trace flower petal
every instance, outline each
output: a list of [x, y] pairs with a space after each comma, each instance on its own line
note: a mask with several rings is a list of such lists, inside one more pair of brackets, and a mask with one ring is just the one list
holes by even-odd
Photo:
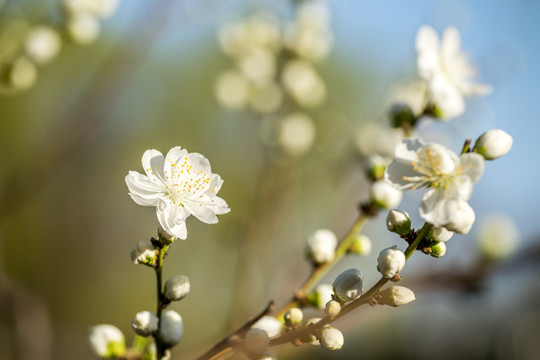
[[481, 177], [483, 175], [485, 162], [483, 157], [476, 153], [467, 153], [460, 156], [460, 164], [462, 168], [462, 172], [463, 176], [467, 176], [475, 184]]
[[161, 183], [155, 183], [150, 181], [148, 177], [139, 173], [135, 171], [129, 171], [128, 175], [126, 175], [125, 180], [126, 183], [130, 192], [129, 194], [136, 203], [140, 205], [147, 206], [156, 206], [159, 198], [162, 194], [162, 190], [159, 185]]
[[181, 239], [187, 239], [187, 230], [185, 222], [190, 213], [182, 206], [169, 202], [161, 201], [156, 208], [156, 214], [159, 222], [165, 231]]
[[444, 32], [442, 36], [441, 45], [441, 53], [444, 59], [451, 59], [455, 57], [460, 54], [461, 41], [460, 40], [460, 35], [458, 31], [455, 27], [448, 27]]
[[401, 158], [410, 160], [417, 161], [418, 159], [417, 151], [426, 144], [419, 138], [406, 138], [400, 143], [396, 146], [395, 151], [395, 158]]
[[180, 163], [182, 158], [188, 155], [188, 151], [186, 149], [182, 149], [180, 146], [176, 146], [169, 150], [169, 151], [166, 156], [166, 160], [164, 164], [164, 172], [167, 174], [174, 174], [174, 170], [173, 172], [171, 168], [176, 166], [176, 164]]
[[148, 177], [152, 181], [160, 181], [164, 183], [164, 165], [165, 159], [161, 152], [155, 149], [151, 149], [144, 152], [142, 159], [142, 165]]
[[418, 31], [416, 38], [416, 49], [418, 52], [433, 51], [437, 51], [439, 47], [439, 42], [438, 35], [432, 27], [426, 25], [422, 25]]
[[189, 212], [196, 217], [201, 221], [205, 223], [212, 224], [218, 223], [218, 219], [216, 215], [209, 206], [204, 205], [206, 204], [199, 203], [192, 201], [187, 201], [183, 204]]
[[432, 100], [435, 104], [442, 112], [443, 120], [447, 120], [461, 115], [465, 110], [465, 103], [462, 95], [456, 88], [452, 82], [446, 76], [441, 74], [434, 77], [430, 84], [429, 84]]
[[[425, 182], [425, 179], [423, 175], [413, 170], [413, 165], [411, 160], [404, 159], [398, 158], [391, 163], [387, 168], [385, 172], [385, 180], [391, 185], [395, 188], [399, 190], [406, 190], [411, 189], [422, 186]], [[422, 179], [414, 180], [419, 177], [422, 177]]]
[[450, 200], [445, 197], [445, 193], [443, 190], [433, 189], [425, 194], [420, 205], [420, 214], [423, 219], [427, 222], [435, 226], [443, 226], [449, 223], [451, 215], [449, 212], [448, 203], [456, 200]]

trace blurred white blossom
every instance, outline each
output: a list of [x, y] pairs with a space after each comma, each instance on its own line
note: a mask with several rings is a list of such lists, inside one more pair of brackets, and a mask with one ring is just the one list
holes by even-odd
[[501, 215], [491, 215], [482, 220], [476, 235], [478, 239], [478, 247], [480, 252], [483, 257], [489, 260], [498, 260], [503, 259], [513, 254], [517, 248], [519, 240], [519, 232], [517, 226], [509, 217]]
[[100, 357], [110, 359], [114, 359], [123, 356], [126, 352], [124, 335], [117, 327], [107, 324], [100, 325], [97, 325], [90, 328], [88, 338], [89, 344], [94, 353]]
[[464, 97], [487, 94], [492, 91], [489, 86], [475, 83], [471, 80], [476, 74], [475, 70], [469, 63], [466, 55], [460, 50], [460, 35], [456, 28], [450, 27], [445, 30], [440, 41], [434, 29], [428, 26], [422, 26], [418, 32], [416, 40], [416, 47], [418, 54], [418, 67], [420, 76], [427, 82], [428, 86], [430, 99], [441, 112], [443, 119], [449, 119], [461, 115], [465, 109]]
[[39, 64], [45, 64], [51, 60], [60, 52], [61, 44], [61, 38], [57, 31], [47, 26], [40, 25], [34, 27], [28, 32], [25, 43], [25, 50], [27, 55], [34, 61]]
[[316, 134], [316, 130], [314, 122], [307, 114], [298, 112], [296, 113], [292, 113], [282, 118], [279, 124], [277, 139], [279, 144], [284, 151], [289, 155], [296, 157], [304, 155], [312, 146], [314, 142]]

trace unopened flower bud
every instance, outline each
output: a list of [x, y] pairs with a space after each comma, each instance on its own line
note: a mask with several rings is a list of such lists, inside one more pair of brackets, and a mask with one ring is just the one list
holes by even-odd
[[371, 181], [375, 181], [383, 179], [384, 175], [388, 162], [385, 158], [378, 154], [374, 154], [369, 156], [367, 160], [365, 169], [366, 171], [366, 175]]
[[180, 315], [176, 312], [172, 310], [166, 310], [162, 312], [160, 321], [159, 330], [159, 336], [162, 341], [171, 346], [173, 346], [179, 343], [182, 337], [183, 333], [183, 321]]
[[360, 234], [355, 237], [355, 238], [349, 249], [349, 251], [355, 254], [362, 255], [369, 255], [371, 252], [372, 246], [372, 242], [370, 238], [365, 235], [361, 234]]
[[361, 272], [357, 269], [352, 268], [343, 272], [334, 280], [333, 284], [333, 288], [335, 296], [339, 299], [344, 302], [354, 300], [358, 298], [362, 295], [363, 281], [363, 276]]
[[435, 241], [441, 242], [445, 242], [449, 240], [453, 235], [454, 233], [450, 231], [443, 227], [433, 226], [427, 236], [428, 239], [431, 239]]
[[332, 298], [333, 291], [332, 286], [328, 284], [322, 283], [317, 286], [312, 293], [308, 296], [308, 300], [310, 304], [320, 309], [320, 310], [324, 310], [326, 305]]
[[412, 290], [402, 286], [392, 286], [380, 292], [380, 296], [381, 294], [383, 304], [395, 307], [407, 304], [415, 300], [415, 296]]
[[411, 221], [408, 213], [404, 211], [394, 209], [389, 211], [386, 220], [386, 224], [389, 231], [396, 233], [400, 235], [406, 235], [410, 233], [411, 229]]
[[301, 309], [295, 307], [290, 309], [284, 314], [285, 325], [290, 326], [290, 327], [295, 326], [302, 322], [303, 317], [303, 313]]
[[344, 338], [342, 332], [337, 329], [331, 326], [327, 325], [322, 329], [319, 339], [321, 347], [327, 350], [340, 350], [344, 343]]
[[158, 237], [161, 243], [165, 245], [169, 245], [173, 243], [177, 238], [176, 236], [170, 234], [160, 225], [158, 229]]
[[330, 318], [334, 318], [340, 313], [341, 309], [341, 303], [335, 300], [330, 300], [326, 305], [325, 312]]
[[444, 226], [447, 230], [462, 234], [465, 234], [469, 232], [475, 220], [475, 215], [474, 211], [466, 201], [453, 201], [453, 207], [451, 210], [452, 217], [450, 222]]
[[487, 160], [492, 160], [500, 157], [504, 155], [509, 151], [512, 146], [513, 140], [511, 136], [503, 130], [498, 129], [494, 129], [486, 132], [479, 137], [476, 141], [474, 147], [474, 151], [482, 155]]
[[335, 255], [335, 251], [337, 244], [337, 238], [333, 232], [327, 229], [319, 229], [309, 236], [307, 242], [306, 254], [308, 258], [312, 261], [314, 265], [320, 265], [329, 262], [333, 261]]
[[377, 260], [378, 264], [378, 269], [384, 277], [389, 279], [392, 278], [400, 272], [403, 268], [406, 260], [403, 252], [397, 249], [397, 246], [392, 246], [394, 247], [387, 248], [381, 251], [379, 255]]
[[272, 316], [264, 316], [256, 322], [252, 327], [253, 328], [264, 330], [270, 338], [280, 335], [282, 331], [283, 325], [281, 322]]
[[444, 256], [446, 252], [446, 246], [444, 242], [435, 242], [431, 245], [430, 246], [431, 251], [430, 254], [431, 256], [437, 258]]
[[261, 354], [265, 352], [268, 348], [270, 339], [266, 331], [256, 328], [252, 328], [247, 331], [245, 338], [245, 343], [246, 347], [250, 353], [255, 354]]
[[389, 184], [384, 180], [378, 180], [371, 185], [370, 192], [371, 199], [374, 204], [379, 207], [387, 209], [397, 207], [400, 203], [402, 199], [402, 193], [400, 190], [396, 189]]
[[96, 355], [102, 358], [110, 359], [122, 357], [126, 352], [124, 335], [122, 333], [117, 327], [107, 324], [102, 324], [90, 328], [88, 339], [90, 347]]
[[190, 286], [189, 277], [182, 275], [178, 275], [173, 277], [166, 281], [164, 289], [164, 294], [166, 298], [172, 301], [178, 301], [188, 295], [190, 290]]
[[150, 335], [157, 330], [159, 321], [156, 315], [149, 311], [141, 311], [136, 314], [131, 323], [132, 327], [136, 334], [145, 337]]
[[407, 104], [403, 103], [396, 103], [391, 106], [389, 117], [390, 116], [391, 125], [396, 128], [411, 128], [415, 123], [417, 119], [412, 110]]
[[156, 251], [153, 246], [149, 243], [140, 241], [136, 245], [130, 252], [130, 257], [132, 261], [136, 264], [143, 264], [151, 266], [155, 262], [157, 255]]

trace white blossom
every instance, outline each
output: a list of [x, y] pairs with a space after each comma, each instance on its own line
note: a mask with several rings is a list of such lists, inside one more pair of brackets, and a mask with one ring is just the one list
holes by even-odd
[[172, 301], [178, 301], [188, 295], [190, 290], [190, 285], [189, 278], [184, 275], [177, 275], [167, 280], [164, 287], [164, 294], [166, 298]]
[[465, 109], [464, 97], [487, 94], [492, 90], [489, 86], [475, 83], [471, 80], [476, 74], [475, 69], [469, 63], [466, 55], [460, 50], [460, 36], [458, 30], [452, 27], [446, 29], [440, 42], [435, 30], [428, 26], [423, 26], [419, 29], [416, 39], [416, 47], [418, 54], [418, 67], [420, 76], [427, 82], [431, 100], [442, 113], [442, 118], [447, 119], [461, 115]]
[[103, 358], [112, 359], [123, 356], [125, 353], [125, 339], [123, 333], [115, 326], [107, 324], [92, 326], [89, 332], [88, 339], [90, 347], [95, 354]]
[[400, 190], [416, 189], [422, 186], [427, 186], [431, 189], [424, 195], [420, 207], [420, 215], [429, 223], [436, 226], [444, 226], [449, 230], [465, 234], [470, 228], [467, 224], [474, 222], [474, 213], [466, 201], [470, 199], [473, 189], [473, 184], [479, 180], [484, 170], [484, 161], [481, 155], [473, 153], [468, 153], [458, 156], [453, 152], [440, 144], [432, 143], [425, 143], [416, 137], [412, 139], [406, 139], [396, 147], [395, 155], [396, 159], [388, 167], [385, 174], [385, 178], [391, 185]]
[[100, 33], [100, 27], [99, 20], [94, 16], [90, 15], [86, 13], [77, 13], [69, 17], [67, 24], [67, 31], [73, 41], [84, 45], [89, 44], [95, 41], [98, 37]]
[[202, 155], [198, 153], [190, 153], [178, 146], [171, 149], [165, 158], [158, 150], [148, 150], [143, 154], [142, 163], [146, 175], [130, 170], [125, 179], [132, 198], [139, 205], [156, 207], [156, 214], [160, 224], [166, 232], [182, 239], [187, 238], [186, 219], [191, 215], [208, 224], [213, 224], [218, 222], [217, 216], [231, 211], [225, 201], [216, 195], [220, 189], [223, 181], [219, 175], [212, 173], [209, 161]]
[[158, 329], [158, 325], [159, 321], [156, 315], [149, 311], [141, 311], [136, 314], [132, 320], [131, 325], [136, 334], [145, 337], [150, 335]]
[[231, 109], [242, 109], [246, 107], [249, 101], [250, 95], [250, 83], [248, 78], [241, 72], [237, 70], [229, 70], [218, 76], [215, 85], [215, 92], [217, 99], [221, 105]]
[[161, 315], [159, 326], [159, 337], [166, 343], [170, 345], [175, 345], [179, 343], [182, 337], [183, 333], [183, 321], [181, 317], [178, 313], [173, 310], [164, 310]]
[[336, 277], [333, 283], [333, 290], [336, 297], [345, 302], [354, 300], [358, 298], [362, 295], [363, 287], [363, 275], [360, 270], [352, 268], [347, 270], [346, 270]]
[[384, 277], [389, 279], [392, 278], [400, 272], [403, 268], [405, 264], [406, 260], [404, 253], [400, 250], [398, 250], [396, 246], [384, 249], [380, 252], [377, 260], [378, 264], [378, 269]]
[[476, 141], [474, 146], [474, 150], [478, 153], [482, 155], [486, 160], [492, 160], [500, 157], [506, 154], [511, 149], [513, 141], [512, 137], [504, 131], [499, 129], [493, 129], [486, 132], [479, 137]]
[[337, 244], [337, 238], [334, 233], [330, 230], [326, 229], [319, 229], [313, 233], [308, 237], [307, 244], [306, 252], [307, 256], [315, 265], [319, 265], [324, 263], [333, 261]]
[[287, 91], [299, 105], [306, 107], [315, 107], [320, 105], [325, 101], [327, 92], [325, 83], [318, 73], [308, 61], [296, 59], [287, 62], [284, 67], [282, 75], [282, 83]]

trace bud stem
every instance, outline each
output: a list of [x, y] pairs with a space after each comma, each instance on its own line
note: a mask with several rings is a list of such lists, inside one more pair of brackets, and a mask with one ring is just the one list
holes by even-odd
[[157, 334], [159, 334], [159, 330], [161, 326], [161, 317], [162, 311], [164, 307], [164, 300], [165, 298], [162, 289], [163, 289], [162, 282], [162, 271], [164, 256], [168, 249], [168, 246], [164, 246], [160, 248], [159, 246], [157, 263], [155, 268], [157, 284], [157, 311], [156, 313], [159, 320], [158, 330], [154, 336], [157, 352], [157, 359], [160, 360], [165, 356], [166, 346], [161, 340]]

